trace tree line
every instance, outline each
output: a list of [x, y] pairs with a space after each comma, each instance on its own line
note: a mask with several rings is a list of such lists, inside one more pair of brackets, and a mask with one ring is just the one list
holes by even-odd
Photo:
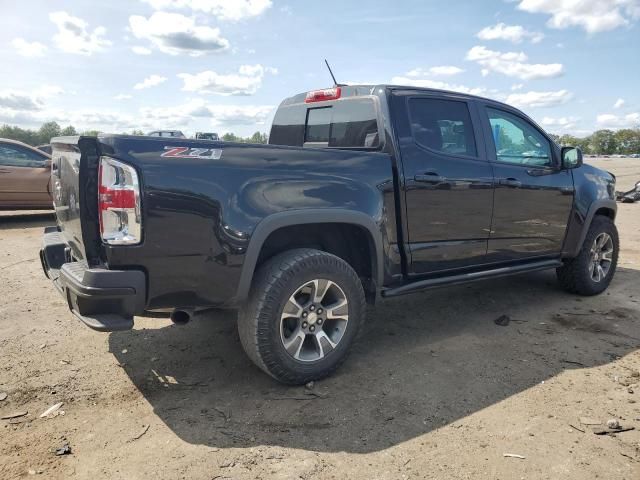
[[621, 154], [625, 155], [632, 154], [640, 154], [640, 128], [635, 128], [631, 129], [621, 129], [616, 131], [605, 129], [596, 131], [590, 135], [582, 138], [566, 134], [561, 136], [555, 135], [551, 135], [558, 144], [565, 146], [572, 146], [579, 147], [586, 154], [604, 155]]
[[[30, 145], [35, 146], [49, 143], [51, 138], [59, 136], [84, 135], [91, 136], [96, 136], [102, 132], [95, 130], [89, 130], [79, 131], [70, 125], [63, 128], [56, 122], [46, 122], [38, 129], [25, 129], [17, 126], [13, 126], [5, 124], [0, 127], [0, 138], [17, 140]], [[222, 136], [223, 141], [245, 143], [258, 143], [267, 144], [268, 136], [264, 133], [257, 131], [252, 136], [246, 137], [239, 136], [232, 133], [227, 133]], [[134, 135], [145, 135], [144, 131], [135, 129], [129, 132], [122, 132], [123, 134]]]
[[[622, 129], [615, 131], [607, 129], [597, 131], [585, 137], [576, 137], [568, 134], [562, 135], [551, 135], [559, 145], [577, 146], [586, 154], [599, 154], [603, 155], [622, 154], [640, 154], [640, 127], [631, 129]], [[99, 135], [100, 131], [92, 130], [78, 131], [72, 126], [62, 127], [56, 122], [46, 122], [38, 130], [26, 129], [16, 126], [4, 125], [0, 126], [0, 138], [14, 139], [35, 146], [49, 143], [50, 139], [57, 136], [75, 135], [79, 134], [93, 136]], [[259, 143], [266, 144], [268, 140], [267, 134], [257, 131], [253, 135], [246, 137], [239, 136], [232, 133], [226, 133], [222, 136], [222, 140], [230, 142], [249, 143]], [[123, 133], [133, 135], [145, 135], [142, 130], [135, 130]]]

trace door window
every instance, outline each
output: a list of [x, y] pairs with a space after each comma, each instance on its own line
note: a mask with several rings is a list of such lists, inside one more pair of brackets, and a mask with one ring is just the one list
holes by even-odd
[[468, 107], [465, 102], [427, 98], [410, 98], [409, 103], [409, 111], [412, 130], [415, 141], [421, 146], [444, 153], [477, 157], [477, 152], [474, 134]]
[[0, 144], [0, 165], [5, 166], [30, 167], [32, 168], [43, 167], [45, 163], [45, 158], [27, 149], [12, 145]]
[[513, 164], [537, 166], [552, 166], [551, 147], [550, 143], [536, 128], [526, 121], [512, 114], [499, 110], [487, 108], [487, 110], [498, 161]]

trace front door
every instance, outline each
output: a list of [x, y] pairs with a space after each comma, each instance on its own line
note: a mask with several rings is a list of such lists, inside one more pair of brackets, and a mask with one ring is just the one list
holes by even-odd
[[47, 157], [22, 146], [8, 143], [0, 143], [0, 206], [5, 208], [16, 207], [41, 207], [50, 206], [52, 202], [48, 187], [50, 175], [50, 169], [47, 161]]
[[485, 262], [491, 221], [493, 198], [493, 178], [490, 164], [486, 159], [484, 144], [478, 122], [472, 122], [472, 104], [454, 94], [450, 96], [406, 93], [394, 93], [393, 106], [405, 180], [405, 194], [410, 272], [414, 274], [424, 274], [475, 266]]
[[550, 140], [533, 124], [515, 111], [484, 106], [482, 115], [489, 144], [488, 153], [493, 166], [495, 179], [494, 213], [489, 242], [488, 256], [491, 261], [511, 261], [560, 254], [573, 202], [574, 191], [572, 173], [568, 170], [561, 170], [559, 156]]

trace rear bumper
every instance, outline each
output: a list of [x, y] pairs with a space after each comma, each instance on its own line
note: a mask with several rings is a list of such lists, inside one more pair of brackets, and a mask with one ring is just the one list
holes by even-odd
[[72, 313], [90, 328], [100, 331], [130, 330], [133, 326], [133, 315], [144, 313], [146, 302], [146, 283], [145, 272], [138, 270], [110, 270], [102, 268], [90, 268], [81, 262], [71, 261], [67, 246], [62, 236], [56, 227], [46, 227], [40, 257], [44, 273], [52, 282], [65, 299]]

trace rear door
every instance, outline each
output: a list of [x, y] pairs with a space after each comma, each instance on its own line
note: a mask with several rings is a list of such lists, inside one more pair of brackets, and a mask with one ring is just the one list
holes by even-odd
[[574, 191], [572, 173], [568, 170], [561, 170], [557, 148], [541, 130], [516, 110], [485, 104], [480, 107], [487, 139], [489, 156], [494, 169], [495, 183], [494, 212], [488, 254], [492, 261], [511, 261], [560, 254], [573, 202]]
[[47, 156], [18, 145], [10, 143], [0, 143], [0, 204], [4, 207], [51, 207], [51, 197], [49, 193], [50, 163]]
[[418, 275], [442, 271], [476, 266], [485, 262], [493, 207], [493, 176], [491, 166], [486, 159], [484, 141], [473, 103], [464, 97], [440, 94], [434, 95], [408, 91], [394, 93], [391, 97], [404, 173], [407, 228], [411, 263], [410, 272]]

